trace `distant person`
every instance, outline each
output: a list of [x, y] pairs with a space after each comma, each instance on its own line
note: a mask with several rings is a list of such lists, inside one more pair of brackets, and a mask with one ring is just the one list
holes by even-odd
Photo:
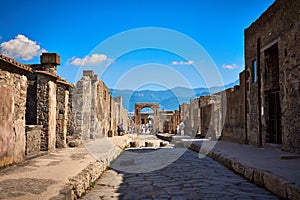
[[181, 126], [177, 125], [176, 130], [176, 134], [180, 134], [180, 127]]
[[118, 136], [122, 135], [121, 134], [121, 129], [119, 125], [118, 126], [117, 128]]

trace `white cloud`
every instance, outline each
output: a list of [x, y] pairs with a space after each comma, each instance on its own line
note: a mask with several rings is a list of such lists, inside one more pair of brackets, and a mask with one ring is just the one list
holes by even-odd
[[192, 65], [193, 63], [194, 62], [190, 60], [188, 61], [174, 61], [173, 60], [172, 65]]
[[2, 43], [0, 46], [0, 53], [1, 53], [9, 57], [15, 58], [19, 58], [26, 61], [29, 60], [30, 60], [34, 57], [39, 55], [43, 52], [47, 52], [46, 51], [45, 49], [41, 49], [40, 45], [36, 44], [38, 43], [29, 39], [26, 36], [19, 34], [15, 37], [16, 38]]
[[225, 69], [232, 70], [238, 67], [238, 65], [234, 64], [223, 64], [223, 68]]
[[114, 60], [110, 58], [109, 58], [104, 54], [93, 54], [89, 56], [86, 56], [83, 58], [72, 57], [71, 61], [69, 62], [73, 65], [78, 66], [92, 66], [99, 65], [105, 63], [110, 63]]

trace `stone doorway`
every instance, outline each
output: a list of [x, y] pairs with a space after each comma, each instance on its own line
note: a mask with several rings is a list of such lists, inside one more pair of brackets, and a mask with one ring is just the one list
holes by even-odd
[[270, 92], [269, 95], [269, 142], [271, 143], [282, 144], [281, 122], [281, 115], [280, 102], [279, 91], [275, 91], [277, 92]]
[[265, 118], [267, 125], [267, 142], [278, 144], [282, 144], [281, 118], [280, 94], [279, 81], [279, 67], [278, 48], [278, 44], [276, 43], [269, 48], [264, 51], [265, 61], [264, 77], [265, 89]]
[[[158, 132], [159, 128], [159, 104], [157, 103], [136, 103], [135, 106], [135, 116], [134, 116], [136, 128], [137, 131], [140, 132], [140, 127], [142, 123], [142, 115], [141, 110], [145, 108], [151, 108], [153, 111], [153, 122], [152, 127], [153, 125], [153, 131], [151, 132]], [[144, 123], [145, 123], [145, 118], [144, 121], [143, 119]]]

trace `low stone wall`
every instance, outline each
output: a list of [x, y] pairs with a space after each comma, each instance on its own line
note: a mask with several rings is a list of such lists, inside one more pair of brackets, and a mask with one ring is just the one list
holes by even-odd
[[26, 149], [25, 153], [26, 155], [30, 155], [35, 154], [40, 152], [41, 138], [41, 134], [43, 126], [41, 125], [27, 125], [25, 129], [26, 139]]

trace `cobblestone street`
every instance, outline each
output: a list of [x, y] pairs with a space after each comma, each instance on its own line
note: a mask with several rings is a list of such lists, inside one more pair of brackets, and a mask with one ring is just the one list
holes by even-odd
[[[178, 148], [165, 148], [167, 149], [149, 150], [151, 149], [137, 150], [130, 149], [126, 151], [111, 164], [111, 169], [107, 170], [97, 182], [93, 186], [92, 190], [87, 193], [82, 199], [168, 199], [278, 199], [269, 192], [251, 183], [210, 158], [206, 157], [199, 158], [198, 154], [188, 149]], [[168, 165], [169, 161], [172, 164]]]

